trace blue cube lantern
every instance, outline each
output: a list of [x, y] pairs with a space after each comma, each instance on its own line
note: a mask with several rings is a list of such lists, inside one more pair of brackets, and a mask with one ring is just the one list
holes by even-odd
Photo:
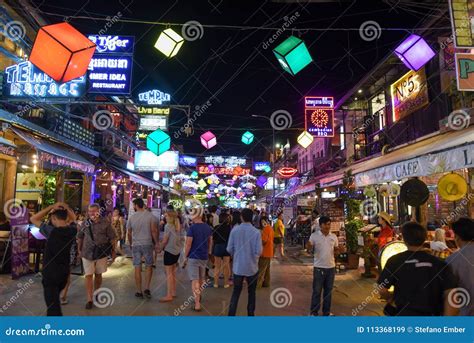
[[295, 75], [309, 64], [312, 62], [312, 58], [304, 42], [300, 39], [296, 37], [292, 36], [283, 42], [276, 47], [273, 51], [276, 57], [283, 69], [292, 75]]
[[254, 139], [254, 135], [251, 132], [247, 131], [242, 135], [242, 139], [241, 139], [244, 144], [248, 144], [247, 145], [252, 143]]
[[146, 145], [147, 149], [151, 151], [158, 156], [167, 151], [170, 149], [171, 143], [170, 136], [162, 130], [158, 129], [147, 136], [146, 143]]

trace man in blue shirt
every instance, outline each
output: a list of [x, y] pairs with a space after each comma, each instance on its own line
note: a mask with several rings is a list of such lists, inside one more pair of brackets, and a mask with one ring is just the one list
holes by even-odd
[[237, 309], [239, 298], [242, 290], [244, 278], [247, 278], [248, 290], [248, 301], [247, 310], [248, 316], [254, 316], [256, 300], [256, 291], [258, 276], [258, 261], [262, 251], [261, 233], [252, 224], [253, 212], [249, 209], [243, 209], [241, 215], [242, 219], [242, 223], [232, 229], [230, 235], [228, 243], [227, 250], [233, 258], [233, 277], [234, 287], [230, 303], [228, 316], [235, 316]]

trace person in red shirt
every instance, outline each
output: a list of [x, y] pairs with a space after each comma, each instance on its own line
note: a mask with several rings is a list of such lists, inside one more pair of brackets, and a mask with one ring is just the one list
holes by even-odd
[[381, 227], [381, 230], [378, 236], [377, 242], [379, 249], [379, 250], [385, 245], [393, 239], [394, 234], [394, 230], [391, 224], [391, 219], [389, 214], [385, 212], [379, 212], [378, 215], [378, 222]]
[[261, 230], [262, 240], [262, 246], [263, 248], [262, 253], [259, 259], [259, 273], [258, 277], [257, 288], [266, 287], [270, 287], [270, 266], [271, 260], [273, 256], [273, 245], [274, 233], [269, 221], [268, 217], [263, 216], [260, 218], [260, 222], [259, 229]]

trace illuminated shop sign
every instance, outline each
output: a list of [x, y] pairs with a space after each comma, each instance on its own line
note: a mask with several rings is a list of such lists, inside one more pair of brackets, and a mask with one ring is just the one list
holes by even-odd
[[288, 167], [282, 167], [277, 170], [277, 174], [283, 178], [290, 178], [294, 176], [298, 171], [296, 168]]
[[184, 155], [180, 155], [179, 160], [179, 164], [183, 166], [195, 167], [197, 163], [197, 158], [195, 157]]
[[204, 162], [207, 164], [212, 164], [216, 166], [231, 167], [241, 166], [245, 166], [247, 161], [246, 160], [246, 159], [233, 156], [227, 156], [229, 157], [221, 156], [206, 156]]
[[88, 39], [96, 44], [96, 53], [127, 53], [132, 54], [134, 47], [134, 36], [125, 36], [103, 35], [88, 35]]
[[61, 84], [56, 82], [50, 77], [37, 68], [27, 60], [15, 65], [5, 68], [6, 79], [5, 84], [5, 88], [3, 92], [6, 96], [13, 97], [40, 97], [44, 98], [51, 97], [80, 97], [85, 94], [86, 82], [85, 76]]
[[334, 98], [332, 97], [309, 96], [308, 96], [306, 97], [305, 98], [305, 108], [333, 108], [334, 106]]
[[474, 8], [472, 5], [472, 1], [462, 0], [450, 0], [449, 3], [454, 40], [456, 48], [474, 48]]
[[169, 150], [165, 152], [158, 156], [152, 152], [148, 150], [137, 150], [135, 153], [135, 160], [134, 162], [136, 171], [151, 171], [176, 172], [178, 168], [179, 153], [177, 151], [173, 151]]
[[133, 60], [134, 36], [94, 35], [88, 35], [89, 39], [98, 45], [89, 65], [89, 72], [88, 76], [89, 84], [89, 93], [113, 94], [130, 94]]
[[253, 167], [255, 171], [265, 171], [269, 169], [270, 168], [271, 170], [270, 163], [271, 162], [254, 162]]
[[155, 114], [169, 115], [170, 113], [170, 108], [153, 107], [143, 106], [138, 106], [137, 109], [138, 114], [152, 114], [157, 115]]
[[171, 98], [170, 99], [170, 94], [159, 91], [161, 90], [151, 90], [144, 92], [138, 94], [139, 101], [142, 102], [146, 103], [150, 105], [162, 105], [164, 101], [165, 102], [169, 102]]
[[201, 174], [205, 174], [226, 175], [245, 175], [250, 174], [250, 168], [245, 168], [223, 167], [215, 167], [211, 168], [210, 169], [208, 165], [200, 165], [202, 164], [198, 165], [198, 173]]
[[139, 128], [139, 130], [148, 131], [154, 131], [158, 129], [165, 130], [167, 130], [168, 126], [168, 116], [164, 115], [145, 115], [140, 117]]
[[305, 118], [308, 132], [317, 137], [334, 137], [334, 109], [327, 109], [319, 108], [317, 109], [305, 109]]

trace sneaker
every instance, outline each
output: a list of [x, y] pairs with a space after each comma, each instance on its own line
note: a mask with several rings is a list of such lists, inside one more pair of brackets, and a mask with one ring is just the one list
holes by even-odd
[[218, 284], [214, 284], [213, 286], [214, 288], [218, 288], [220, 286]]
[[93, 302], [90, 301], [86, 303], [85, 308], [85, 309], [89, 310], [93, 308]]
[[152, 298], [151, 297], [151, 293], [150, 290], [146, 289], [145, 291], [144, 289], [144, 296], [148, 299]]
[[224, 285], [224, 288], [229, 288], [230, 286], [231, 285], [228, 284]]

